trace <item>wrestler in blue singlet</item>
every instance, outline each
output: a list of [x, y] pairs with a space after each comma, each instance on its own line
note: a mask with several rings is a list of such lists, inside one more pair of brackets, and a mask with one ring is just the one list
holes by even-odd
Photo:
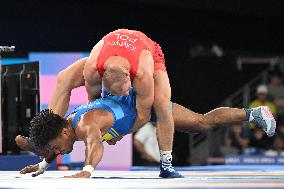
[[132, 88], [132, 90], [130, 90], [129, 96], [113, 96], [105, 91], [104, 91], [103, 95], [104, 97], [80, 106], [74, 109], [71, 114], [75, 113], [75, 115], [73, 119], [73, 127], [76, 127], [78, 121], [81, 116], [82, 115], [87, 112], [94, 109], [99, 110], [105, 110], [112, 113], [112, 114], [114, 118], [114, 123], [111, 129], [109, 129], [105, 135], [103, 137], [104, 140], [110, 140], [119, 136], [122, 136], [128, 134], [131, 130], [133, 126], [136, 116], [136, 105], [135, 92]]
[[[105, 110], [112, 113], [114, 119], [114, 123], [111, 129], [110, 128], [103, 137], [104, 140], [110, 140], [119, 136], [123, 136], [130, 133], [136, 118], [137, 113], [136, 112], [136, 94], [133, 88], [129, 91], [129, 96], [114, 96], [109, 93], [104, 89], [102, 94], [103, 98], [97, 99], [95, 101], [84, 104], [74, 109], [70, 114], [75, 114], [73, 121], [73, 127], [76, 127], [78, 121], [81, 116], [85, 113], [91, 110]], [[153, 110], [151, 116], [151, 121], [154, 122], [156, 121], [156, 117]]]

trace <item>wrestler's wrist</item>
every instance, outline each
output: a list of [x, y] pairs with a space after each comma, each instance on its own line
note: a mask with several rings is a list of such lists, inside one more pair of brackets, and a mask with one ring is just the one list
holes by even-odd
[[38, 162], [39, 170], [44, 170], [48, 168], [49, 167], [49, 163], [45, 160], [45, 157], [39, 164]]
[[91, 165], [86, 165], [84, 166], [82, 171], [85, 171], [90, 173], [90, 174], [94, 171], [94, 167]]

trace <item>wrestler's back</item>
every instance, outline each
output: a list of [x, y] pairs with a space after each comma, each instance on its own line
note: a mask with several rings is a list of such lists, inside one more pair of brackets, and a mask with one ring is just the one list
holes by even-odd
[[[87, 63], [89, 62], [89, 63], [93, 64], [93, 67], [96, 68], [97, 60], [100, 53], [104, 45], [104, 39], [101, 39], [93, 48], [91, 52], [88, 60]], [[128, 64], [130, 68], [130, 65], [127, 59], [123, 57], [119, 56], [110, 56], [106, 61], [104, 65], [105, 66], [112, 63], [117, 63]], [[113, 31], [106, 35], [109, 35], [118, 32], [124, 32], [132, 34], [138, 32], [135, 30], [122, 29], [118, 29], [114, 31]]]
[[[91, 80], [100, 79], [101, 77], [97, 69], [98, 58], [101, 52], [101, 51], [105, 44], [105, 40], [101, 39], [93, 48], [87, 61], [84, 70], [86, 72], [92, 72], [92, 73], [87, 75], [92, 75], [92, 78], [86, 79]], [[109, 56], [105, 61], [103, 64], [104, 69], [110, 65], [114, 65], [113, 64], [126, 67], [129, 70], [131, 70], [131, 62], [126, 58], [122, 56], [116, 55], [114, 56]], [[106, 35], [105, 37], [113, 34], [118, 32], [121, 33], [135, 34], [136, 35], [144, 41], [149, 41], [150, 44], [151, 40], [145, 35], [141, 32], [134, 30], [122, 29], [118, 29]], [[147, 59], [149, 55], [152, 56], [151, 53], [145, 52], [144, 51], [146, 50], [142, 50], [143, 55], [140, 57]], [[134, 75], [139, 75], [139, 66], [136, 71], [138, 72]]]

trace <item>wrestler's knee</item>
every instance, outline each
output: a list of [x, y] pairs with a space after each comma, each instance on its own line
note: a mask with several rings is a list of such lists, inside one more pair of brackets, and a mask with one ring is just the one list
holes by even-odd
[[207, 132], [211, 127], [212, 126], [208, 124], [204, 115], [202, 114], [198, 114], [200, 115], [196, 118], [195, 122], [197, 122], [194, 124], [198, 125], [198, 128], [199, 126], [201, 132]]
[[168, 115], [169, 116], [171, 115], [170, 108], [170, 104], [168, 100], [168, 102], [166, 101], [157, 101], [155, 102], [154, 100], [154, 109], [158, 119], [168, 119]]

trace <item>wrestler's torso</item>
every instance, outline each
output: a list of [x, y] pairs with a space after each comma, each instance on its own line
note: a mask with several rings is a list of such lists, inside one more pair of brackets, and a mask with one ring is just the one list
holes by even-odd
[[134, 90], [131, 91], [129, 96], [116, 96], [108, 95], [105, 97], [86, 104], [79, 106], [70, 114], [73, 115], [68, 117], [72, 119], [72, 124], [75, 129], [79, 123], [81, 117], [87, 114], [93, 117], [98, 124], [93, 126], [99, 127], [102, 134], [104, 140], [109, 140], [116, 137], [125, 135], [131, 132], [132, 127], [136, 117], [135, 99]]

